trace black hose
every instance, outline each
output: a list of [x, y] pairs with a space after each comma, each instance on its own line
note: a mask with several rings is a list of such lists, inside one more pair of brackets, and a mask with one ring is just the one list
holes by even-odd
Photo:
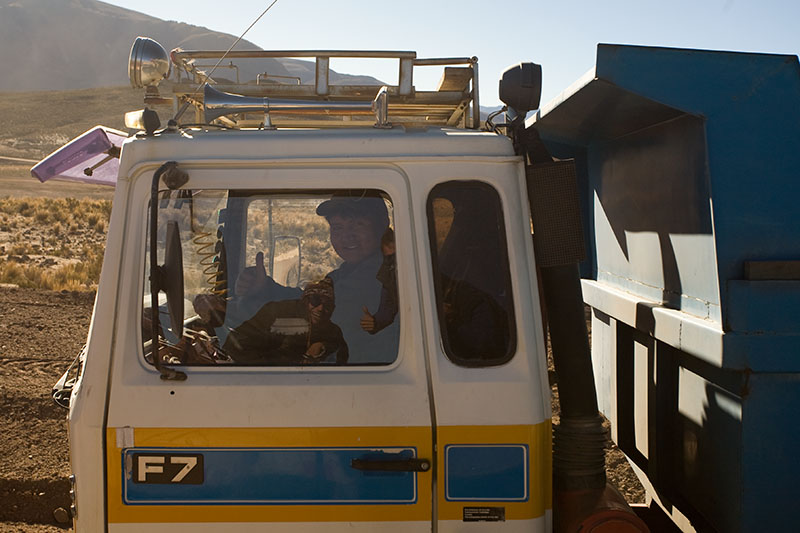
[[540, 269], [543, 293], [545, 301], [560, 404], [560, 423], [554, 427], [553, 450], [553, 474], [556, 488], [571, 489], [603, 489], [606, 483], [605, 464], [606, 431], [598, 411], [595, 385], [583, 304], [578, 265], [574, 263], [560, 266], [544, 267]]
[[561, 412], [559, 425], [554, 426], [553, 451], [553, 474], [556, 489], [603, 489], [606, 483], [605, 464], [606, 432], [599, 412], [586, 324], [578, 264], [584, 255], [583, 235], [573, 166], [568, 173], [563, 167], [564, 162], [555, 163], [534, 128], [525, 128], [523, 122], [515, 122], [512, 134], [515, 150], [526, 158], [529, 200], [535, 233], [535, 248], [556, 374]]

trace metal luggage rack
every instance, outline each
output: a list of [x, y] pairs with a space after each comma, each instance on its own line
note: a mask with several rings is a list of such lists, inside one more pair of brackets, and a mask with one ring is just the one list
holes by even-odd
[[[323, 102], [371, 102], [381, 87], [377, 85], [350, 85], [330, 84], [329, 78], [331, 58], [397, 59], [399, 63], [398, 85], [388, 85], [388, 119], [390, 123], [412, 126], [446, 126], [478, 129], [480, 125], [477, 57], [417, 59], [415, 51], [272, 51], [254, 50], [225, 52], [221, 51], [187, 51], [176, 49], [171, 52], [170, 57], [177, 70], [177, 80], [172, 87], [179, 106], [188, 103], [195, 107], [195, 122], [203, 123], [203, 93], [199, 86], [205, 82], [213, 85], [216, 90], [248, 97], [277, 98], [320, 102], [319, 112], [300, 115], [281, 115], [280, 111], [270, 111], [268, 119], [274, 126], [289, 127], [373, 126], [374, 120], [362, 114], [336, 113], [324, 107]], [[280, 58], [315, 58], [315, 84], [302, 85], [297, 78], [275, 80], [266, 84], [218, 83], [197, 64], [199, 60], [218, 60], [224, 56], [232, 62], [220, 67], [238, 69], [233, 63], [236, 59]], [[444, 66], [444, 71], [436, 91], [417, 91], [412, 83], [414, 66]], [[264, 124], [264, 113], [242, 113], [238, 115], [216, 118], [222, 124], [232, 127], [258, 127]]]

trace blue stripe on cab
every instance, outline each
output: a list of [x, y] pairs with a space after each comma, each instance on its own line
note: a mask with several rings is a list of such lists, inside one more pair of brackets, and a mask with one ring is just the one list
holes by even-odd
[[451, 501], [527, 501], [529, 472], [528, 465], [528, 445], [447, 445], [445, 451], [446, 500]]
[[129, 463], [133, 453], [164, 454], [198, 453], [203, 455], [204, 471], [202, 484], [163, 484], [137, 483], [128, 475], [124, 475], [123, 500], [126, 504], [220, 504], [407, 504], [416, 502], [416, 475], [412, 472], [362, 472], [351, 467], [352, 460], [384, 451], [394, 453], [400, 452], [416, 457], [416, 448], [377, 449], [373, 448], [331, 448], [323, 449], [301, 448], [285, 449], [215, 448], [132, 448], [123, 451], [123, 464]]

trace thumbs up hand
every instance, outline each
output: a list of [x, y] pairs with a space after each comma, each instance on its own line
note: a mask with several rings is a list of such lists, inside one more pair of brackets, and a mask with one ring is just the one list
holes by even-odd
[[238, 277], [235, 288], [235, 296], [241, 297], [249, 293], [257, 292], [264, 289], [267, 285], [268, 279], [264, 265], [264, 256], [263, 252], [257, 252], [255, 259], [255, 266], [245, 268]]
[[363, 306], [362, 309], [363, 314], [360, 323], [362, 329], [369, 333], [373, 333], [375, 328], [375, 321], [373, 315], [371, 314], [366, 306]]

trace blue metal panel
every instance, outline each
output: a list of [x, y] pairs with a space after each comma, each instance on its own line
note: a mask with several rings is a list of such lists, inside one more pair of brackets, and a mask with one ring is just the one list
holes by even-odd
[[725, 327], [730, 331], [725, 336], [724, 360], [725, 367], [758, 372], [800, 372], [800, 318], [797, 310], [800, 310], [800, 281], [763, 281], [731, 280], [727, 283], [729, 296]]
[[792, 530], [797, 519], [798, 483], [800, 476], [800, 424], [796, 421], [800, 408], [800, 374], [753, 374], [749, 380], [748, 396], [744, 404], [743, 418], [742, 507], [743, 511], [741, 531], [758, 532]]
[[[409, 504], [417, 501], [416, 474], [412, 472], [364, 472], [351, 468], [351, 460], [381, 452], [372, 448], [279, 449], [227, 448], [135, 448], [123, 450], [123, 465], [130, 461], [133, 453], [198, 453], [203, 455], [205, 472], [203, 484], [160, 484], [136, 483], [129, 474], [124, 476], [123, 501], [127, 504], [200, 504], [205, 505], [256, 504]], [[416, 448], [391, 449], [411, 457], [416, 457]]]
[[740, 369], [744, 372], [789, 372], [794, 373], [800, 371], [800, 335], [766, 335], [762, 333], [749, 334], [745, 333], [733, 332], [724, 335], [724, 355], [726, 367]]
[[[599, 45], [594, 78], [555, 107], [536, 119], [534, 123], [544, 139], [564, 154], [566, 145], [603, 152], [603, 143], [613, 140], [625, 143], [627, 136], [686, 115], [698, 117], [704, 122], [705, 146], [696, 146], [699, 153], [704, 153], [710, 199], [713, 203], [713, 218], [716, 270], [720, 285], [720, 304], [725, 309], [727, 298], [726, 280], [743, 278], [743, 261], [800, 258], [800, 183], [796, 176], [800, 163], [800, 82], [800, 65], [796, 56], [742, 53], [611, 45]], [[601, 169], [589, 168], [590, 196], [605, 182]], [[675, 198], [662, 198], [665, 204], [675, 209], [684, 207], [678, 195], [684, 189], [675, 183]], [[685, 234], [682, 230], [663, 226], [658, 229], [670, 235]], [[614, 229], [616, 234], [639, 230], [618, 224]], [[681, 262], [681, 254], [692, 254], [691, 249], [676, 251], [676, 259]]]
[[[728, 282], [728, 289], [730, 294], [727, 318], [727, 325], [730, 330], [762, 335], [789, 335], [800, 336], [800, 281], [755, 281], [733, 280]], [[800, 350], [793, 355], [800, 359]]]
[[[573, 92], [529, 122], [559, 157], [577, 156], [582, 164], [593, 265], [592, 272], [604, 294], [606, 322], [596, 320], [598, 344], [592, 347], [598, 379], [615, 398], [600, 404], [617, 407], [613, 419], [623, 422], [617, 433], [626, 439], [634, 429], [646, 436], [647, 446], [639, 448], [619, 442], [649, 478], [668, 508], [674, 505], [700, 529], [734, 532], [783, 530], [793, 522], [797, 481], [800, 477], [800, 426], [792, 422], [800, 408], [800, 280], [775, 281], [745, 280], [745, 261], [799, 261], [800, 255], [800, 64], [795, 56], [607, 45], [598, 45], [596, 69]], [[669, 315], [704, 318], [709, 327], [675, 330], [638, 311], [661, 307], [675, 309]], [[631, 373], [625, 363], [635, 338], [648, 341], [648, 374], [641, 376]], [[634, 391], [648, 391], [644, 403], [633, 410]], [[690, 352], [682, 351], [686, 334]], [[631, 420], [638, 411], [648, 416]], [[629, 307], [636, 302], [635, 320]]]
[[[710, 194], [705, 158], [705, 140], [702, 119], [687, 115], [682, 115], [663, 123], [613, 139], [591, 144], [587, 150], [589, 172], [601, 178], [592, 180], [594, 218], [597, 243], [598, 280], [604, 280], [625, 290], [711, 320], [720, 321], [720, 306], [714, 261]], [[683, 242], [688, 238], [694, 241], [687, 247]]]
[[[674, 414], [674, 426], [677, 431], [677, 437], [672, 443], [679, 445], [668, 453], [675, 453], [677, 469], [672, 473], [672, 490], [676, 489], [686, 501], [691, 502], [694, 511], [700, 515], [718, 531], [731, 532], [740, 531], [742, 471], [740, 466], [744, 455], [742, 447], [742, 399], [691, 370], [678, 367], [678, 389], [677, 408]], [[661, 448], [662, 455], [667, 450]]]
[[446, 500], [451, 501], [527, 501], [529, 484], [528, 449], [526, 445], [451, 445], [445, 447]]
[[686, 112], [701, 115], [707, 118], [708, 159], [715, 211], [714, 219], [720, 280], [741, 278], [741, 261], [748, 259], [781, 259], [800, 256], [800, 205], [795, 200], [800, 192], [800, 182], [796, 177], [800, 154], [796, 148], [800, 139], [800, 67], [796, 56], [667, 49], [602, 45], [598, 47], [597, 77], [652, 100]]

